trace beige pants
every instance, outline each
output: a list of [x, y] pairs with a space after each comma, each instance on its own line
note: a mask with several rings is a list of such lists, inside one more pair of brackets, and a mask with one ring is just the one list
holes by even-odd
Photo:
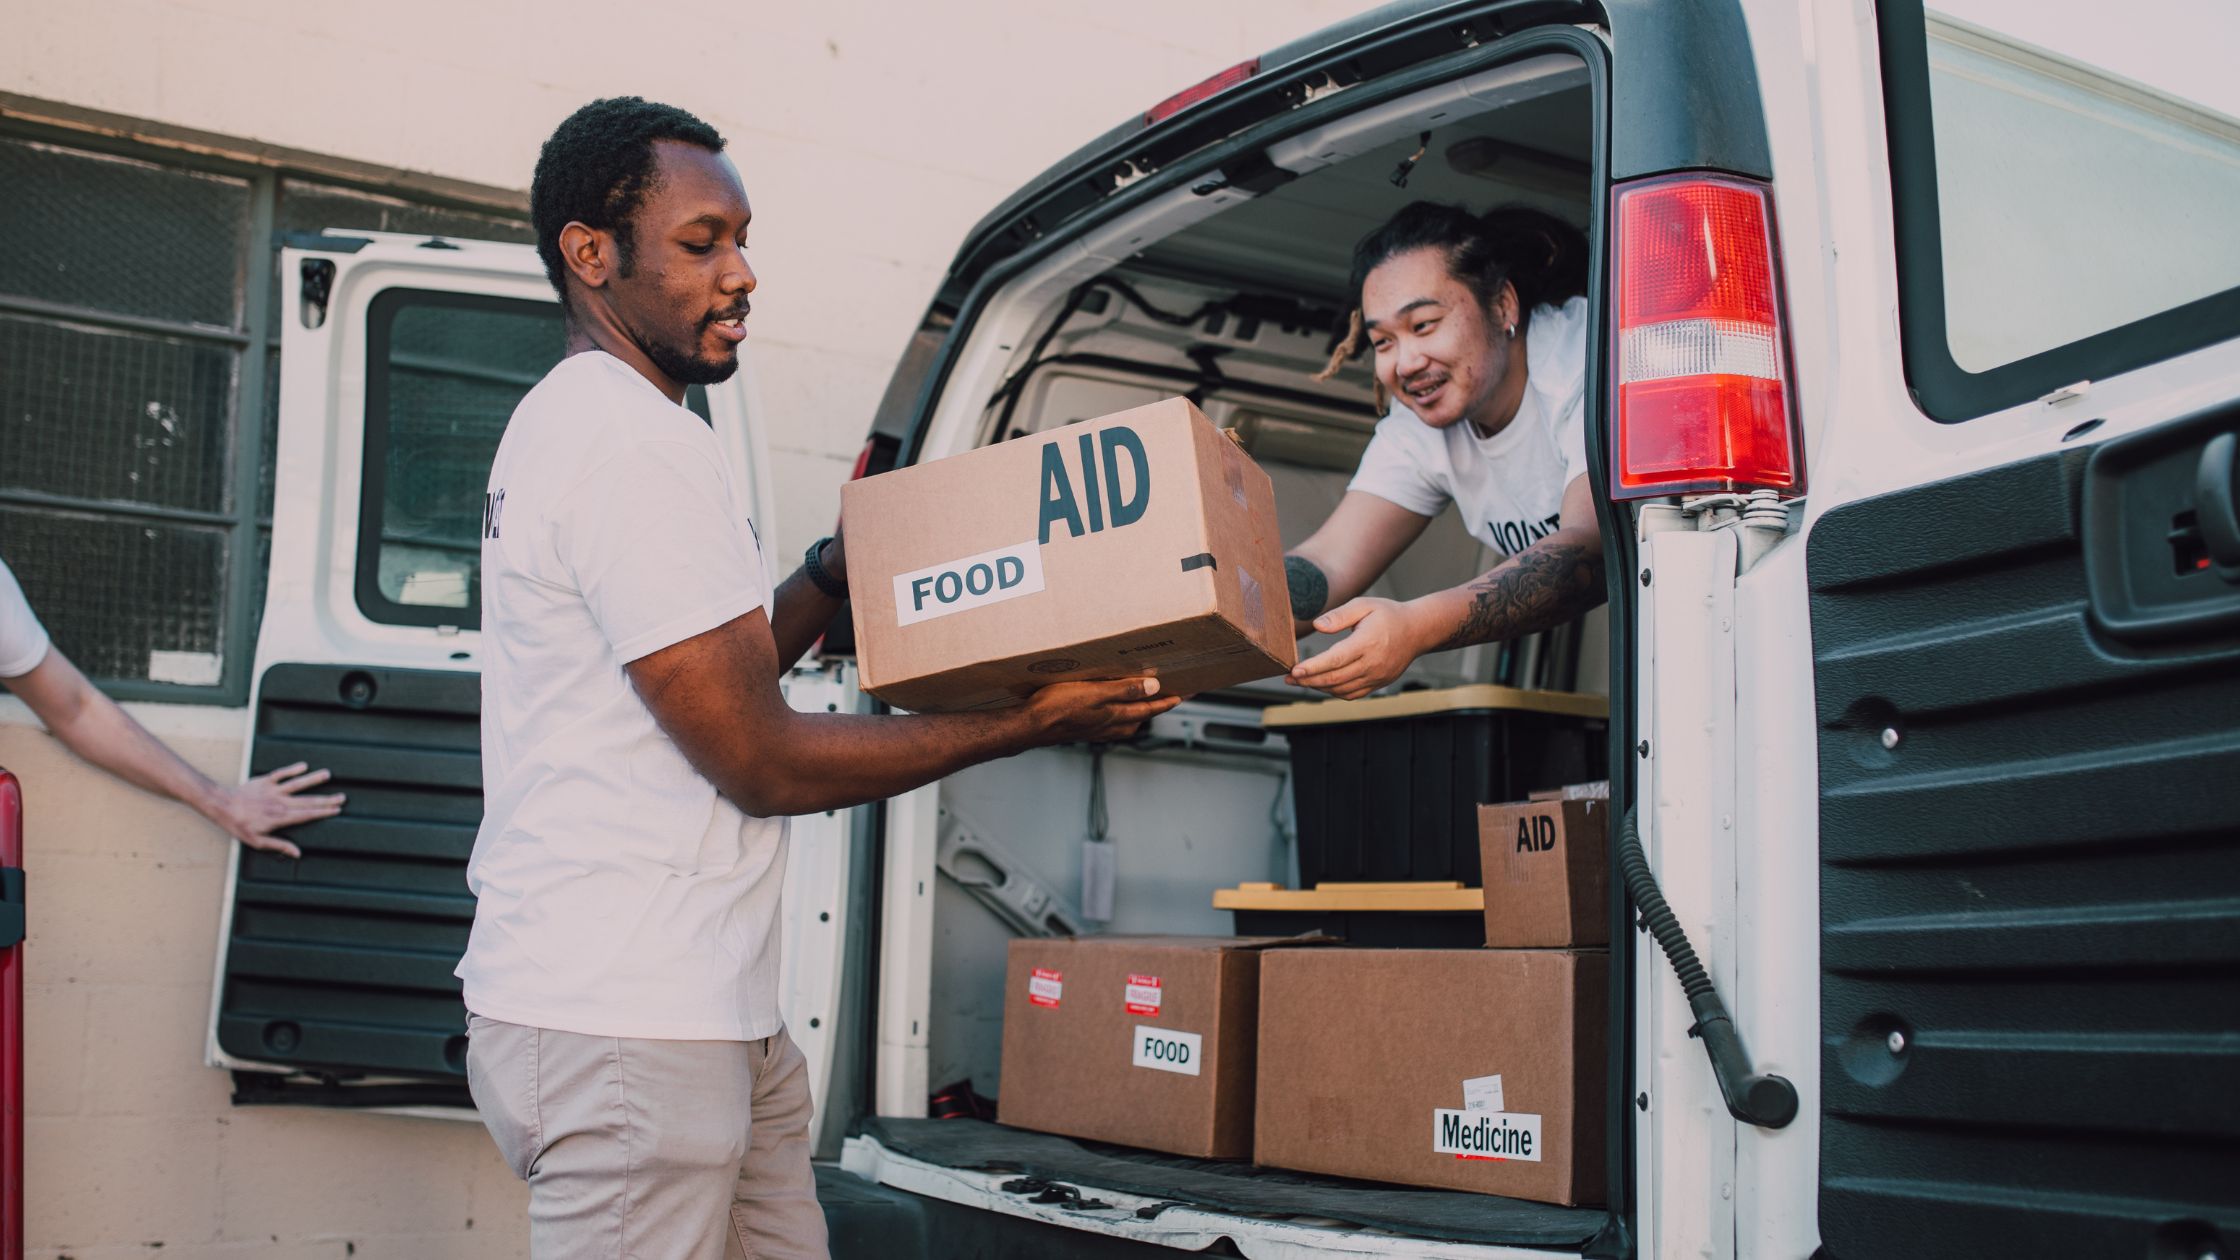
[[819, 1260], [828, 1256], [825, 1220], [815, 1194], [808, 1130], [812, 1108], [805, 1059], [784, 1031], [756, 1042], [646, 1040], [592, 1036], [528, 1027], [469, 1016], [468, 1080], [481, 1116], [511, 1169], [530, 1184], [531, 1255], [536, 1260]]

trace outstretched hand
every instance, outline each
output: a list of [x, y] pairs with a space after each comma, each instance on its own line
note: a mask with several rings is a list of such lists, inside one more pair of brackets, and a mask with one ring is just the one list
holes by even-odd
[[1347, 700], [1362, 698], [1397, 679], [1422, 650], [1417, 643], [1418, 633], [1409, 605], [1387, 599], [1362, 596], [1316, 617], [1312, 628], [1323, 633], [1353, 632], [1321, 653], [1298, 663], [1287, 677], [1287, 681]]
[[300, 824], [337, 815], [347, 798], [342, 794], [305, 795], [306, 790], [324, 784], [332, 777], [327, 769], [310, 770], [307, 763], [299, 762], [251, 779], [233, 787], [219, 789], [210, 813], [210, 818], [240, 842], [252, 848], [281, 853], [292, 858], [301, 858], [300, 848], [274, 833]]

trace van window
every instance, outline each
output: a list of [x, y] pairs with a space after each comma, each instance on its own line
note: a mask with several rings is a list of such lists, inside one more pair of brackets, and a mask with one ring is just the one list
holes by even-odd
[[1935, 0], [1882, 7], [1909, 376], [1931, 415], [1954, 420], [2021, 402], [2082, 379], [2106, 376], [2240, 333], [2240, 236], [2230, 231], [2223, 208], [2240, 201], [2240, 95], [2227, 75], [2210, 70], [2217, 38], [2188, 45], [2182, 21], [2155, 24], [2149, 48], [2097, 4], [2016, 5], [2009, 0]]
[[365, 465], [356, 587], [360, 608], [370, 619], [397, 624], [479, 626], [479, 558], [484, 491], [497, 444], [515, 405], [560, 357], [564, 342], [561, 311], [556, 303], [394, 288], [376, 297], [368, 312]]
[[[566, 338], [560, 306], [554, 302], [402, 288], [383, 291], [368, 307], [364, 470], [355, 586], [360, 610], [371, 620], [395, 624], [479, 628], [479, 563], [483, 500], [497, 444], [517, 403], [561, 358]], [[712, 415], [704, 386], [687, 389], [686, 406], [706, 423]]]

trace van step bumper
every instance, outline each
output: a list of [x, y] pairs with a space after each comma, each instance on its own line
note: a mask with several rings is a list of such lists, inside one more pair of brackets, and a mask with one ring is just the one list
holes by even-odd
[[[1341, 1208], [1346, 1183], [1330, 1181], [1325, 1195], [1312, 1194], [1286, 1211], [1235, 1211], [1193, 1203], [1181, 1196], [1132, 1193], [1102, 1183], [1128, 1179], [1067, 1176], [1056, 1166], [1023, 1168], [1016, 1145], [1071, 1142], [966, 1120], [909, 1121], [873, 1120], [843, 1148], [842, 1170], [864, 1185], [922, 1204], [944, 1254], [951, 1254], [951, 1223], [990, 1232], [989, 1251], [952, 1254], [1136, 1256], [1228, 1246], [1247, 1257], [1406, 1256], [1437, 1260], [1560, 1260], [1561, 1256], [1603, 1255], [1590, 1237], [1605, 1232], [1608, 1216], [1598, 1210], [1561, 1209], [1476, 1196], [1472, 1200], [1576, 1216], [1565, 1242], [1544, 1241], [1529, 1247], [1440, 1237], [1437, 1228], [1404, 1230], [1342, 1223], [1330, 1209]], [[1041, 1226], [1037, 1251], [1005, 1251], [999, 1240], [1031, 1238], [998, 1220]], [[1172, 1161], [1194, 1166], [1201, 1181], [1215, 1173], [1204, 1161]], [[1439, 1192], [1399, 1191], [1421, 1202], [1440, 1197]], [[910, 1255], [902, 1241], [881, 1239], [896, 1255]], [[834, 1257], [846, 1255], [835, 1235]], [[1290, 1182], [1305, 1175], [1273, 1174]], [[1106, 1243], [1130, 1244], [1108, 1251]]]

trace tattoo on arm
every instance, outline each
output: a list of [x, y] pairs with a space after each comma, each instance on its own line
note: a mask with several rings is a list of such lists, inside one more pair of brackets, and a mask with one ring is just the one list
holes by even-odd
[[1288, 555], [1285, 559], [1285, 569], [1291, 609], [1298, 620], [1311, 621], [1325, 611], [1329, 598], [1328, 579], [1321, 569], [1310, 560], [1296, 555]]
[[1512, 560], [1470, 583], [1471, 604], [1460, 626], [1433, 651], [1508, 639], [1563, 624], [1600, 603], [1604, 596], [1604, 562], [1600, 547], [1546, 540], [1522, 551]]

